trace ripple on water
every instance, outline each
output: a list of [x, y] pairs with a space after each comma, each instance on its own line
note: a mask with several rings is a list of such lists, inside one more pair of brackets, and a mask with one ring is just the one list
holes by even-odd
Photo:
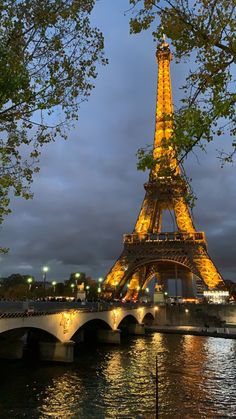
[[21, 367], [17, 364], [1, 363], [0, 418], [57, 419], [155, 419], [155, 359], [157, 354], [159, 383], [159, 417], [175, 419], [193, 418], [235, 418], [236, 394], [236, 341], [194, 336], [166, 335], [157, 333], [146, 337], [133, 338], [119, 347], [102, 346], [89, 351], [81, 350], [75, 363], [67, 366], [44, 365], [31, 367]]

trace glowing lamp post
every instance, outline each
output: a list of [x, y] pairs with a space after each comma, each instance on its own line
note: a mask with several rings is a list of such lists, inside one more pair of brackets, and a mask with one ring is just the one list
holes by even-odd
[[77, 282], [80, 277], [81, 274], [79, 273], [75, 273], [75, 277], [76, 283], [77, 286]]
[[87, 300], [89, 292], [90, 287], [88, 284], [86, 287], [86, 300]]
[[49, 270], [50, 269], [46, 266], [44, 266], [43, 269], [43, 274], [44, 272], [43, 277], [43, 285], [44, 297], [46, 293], [46, 281], [47, 273]]
[[101, 277], [99, 278], [98, 279], [98, 295], [100, 298], [101, 288], [101, 283], [103, 282], [103, 278]]
[[28, 291], [32, 290], [31, 289], [32, 284], [33, 280], [30, 276], [27, 280], [28, 286]]
[[72, 293], [74, 293], [75, 289], [75, 284], [73, 282], [71, 285]]
[[56, 290], [56, 286], [57, 282], [55, 281], [53, 281], [52, 284], [54, 292], [54, 294]]

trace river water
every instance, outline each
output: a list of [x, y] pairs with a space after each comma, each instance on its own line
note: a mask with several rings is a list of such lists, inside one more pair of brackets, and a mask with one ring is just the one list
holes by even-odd
[[155, 357], [158, 356], [159, 394], [159, 418], [236, 418], [236, 340], [207, 337], [176, 335], [154, 333], [146, 336], [129, 338], [119, 346], [87, 346], [78, 351], [75, 362], [69, 365], [0, 361], [0, 418], [59, 419], [100, 419], [117, 418], [142, 419], [155, 418]]

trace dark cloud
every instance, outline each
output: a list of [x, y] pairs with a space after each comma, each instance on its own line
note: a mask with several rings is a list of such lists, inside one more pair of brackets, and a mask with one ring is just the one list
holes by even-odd
[[[68, 142], [59, 141], [44, 148], [41, 161], [41, 171], [36, 177], [33, 185], [34, 197], [33, 201], [13, 200], [12, 205], [13, 212], [7, 219], [1, 232], [1, 242], [12, 249], [8, 255], [1, 258], [1, 275], [8, 275], [13, 272], [28, 273], [37, 277], [42, 277], [41, 267], [46, 264], [50, 267], [49, 278], [66, 279], [72, 271], [81, 270], [95, 277], [105, 275], [122, 251], [122, 235], [132, 231], [144, 196], [143, 183], [148, 179], [148, 174], [137, 172], [135, 155], [138, 148], [152, 142], [154, 133], [157, 67], [155, 61], [155, 48], [149, 33], [138, 37], [129, 37], [128, 19], [122, 13], [127, 9], [128, 1], [123, 0], [114, 6], [115, 2], [98, 2], [96, 14], [94, 18], [105, 34], [107, 54], [110, 60], [109, 66], [100, 69], [95, 89], [88, 103], [82, 105], [78, 126], [70, 130]], [[234, 167], [220, 168], [215, 149], [222, 147], [218, 144], [209, 146], [208, 154], [198, 153], [197, 160], [193, 155], [186, 164], [187, 173], [193, 178], [193, 185], [198, 197], [197, 205], [193, 213], [196, 227], [206, 232], [210, 254], [225, 277], [235, 279], [236, 187]], [[176, 103], [180, 96], [179, 87], [184, 80], [185, 68], [172, 64], [173, 95]]]

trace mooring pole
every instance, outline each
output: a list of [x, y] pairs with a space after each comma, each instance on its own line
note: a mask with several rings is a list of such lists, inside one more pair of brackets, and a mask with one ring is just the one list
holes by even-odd
[[156, 355], [156, 372], [155, 376], [156, 378], [155, 382], [156, 386], [156, 419], [158, 419], [158, 412], [159, 408], [158, 397], [158, 359]]

